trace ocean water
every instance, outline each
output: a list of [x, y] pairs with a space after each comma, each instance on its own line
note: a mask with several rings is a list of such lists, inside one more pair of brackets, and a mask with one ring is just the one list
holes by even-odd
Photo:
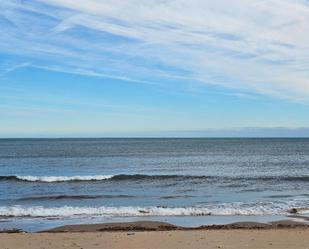
[[153, 219], [170, 221], [196, 224], [200, 222], [220, 223], [223, 218], [230, 221], [237, 220], [241, 217], [246, 220], [255, 220], [259, 217], [281, 218], [287, 216], [290, 208], [299, 208], [302, 215], [309, 215], [309, 139], [209, 139], [204, 138], [168, 139], [128, 139], [0, 139], [0, 227], [20, 227], [30, 231], [67, 223], [82, 223]]

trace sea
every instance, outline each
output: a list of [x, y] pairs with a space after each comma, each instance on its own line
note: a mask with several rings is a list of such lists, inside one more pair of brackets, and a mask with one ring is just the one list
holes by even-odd
[[0, 139], [0, 229], [18, 228], [27, 231], [39, 231], [66, 224], [134, 221], [139, 220], [157, 220], [185, 226], [196, 226], [210, 224], [221, 224], [239, 221], [259, 221], [263, 222], [286, 219], [302, 219], [289, 216], [290, 209], [298, 208], [300, 217], [309, 217], [309, 139], [300, 138], [98, 138], [84, 139]]

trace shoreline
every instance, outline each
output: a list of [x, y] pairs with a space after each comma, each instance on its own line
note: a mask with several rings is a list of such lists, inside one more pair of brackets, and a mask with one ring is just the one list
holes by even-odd
[[179, 226], [164, 222], [152, 221], [123, 222], [115, 223], [84, 224], [70, 225], [66, 225], [47, 230], [42, 232], [54, 233], [65, 232], [108, 232], [121, 231], [125, 232], [132, 231], [175, 231], [210, 230], [220, 230], [243, 229], [275, 229], [282, 228], [280, 229], [293, 228], [309, 228], [309, 224], [299, 222], [295, 222], [290, 220], [280, 220], [282, 221], [268, 222], [270, 223], [250, 222], [238, 222], [222, 225], [204, 225], [196, 227], [187, 227]]
[[[210, 215], [206, 216], [158, 216], [136, 217], [116, 217], [108, 218], [94, 217], [91, 219], [87, 218], [61, 219], [55, 219], [51, 218], [47, 219], [26, 219], [0, 219], [0, 232], [3, 230], [17, 230], [32, 233], [46, 231], [56, 229], [60, 227], [69, 226], [75, 227], [82, 226], [86, 226], [91, 227], [93, 226], [104, 225], [109, 231], [108, 224], [121, 223], [124, 228], [124, 224], [128, 224], [136, 222], [146, 221], [149, 223], [154, 222], [152, 223], [159, 222], [168, 223], [180, 229], [190, 229], [205, 228], [210, 229], [229, 228], [232, 224], [236, 225], [249, 223], [254, 224], [259, 227], [262, 226], [269, 226], [271, 224], [285, 223], [278, 226], [283, 226], [300, 223], [300, 225], [305, 224], [309, 224], [309, 216], [295, 213], [297, 214], [283, 215], [274, 215], [252, 216], [239, 215], [233, 216], [214, 216]], [[141, 230], [145, 230], [142, 227]]]
[[43, 233], [78, 233], [101, 232], [118, 232], [116, 231], [124, 232], [137, 231], [135, 232], [152, 231], [180, 231], [215, 230], [240, 230], [242, 229], [247, 230], [260, 229], [264, 230], [283, 229], [309, 229], [309, 222], [299, 222], [287, 219], [285, 220], [273, 221], [265, 223], [249, 221], [228, 223], [229, 224], [220, 224], [204, 225], [193, 227], [180, 226], [165, 222], [157, 221], [145, 220], [129, 222], [98, 223], [92, 224], [81, 224], [65, 225], [45, 230], [34, 232], [28, 232], [21, 229], [16, 228], [8, 229], [4, 229], [0, 230], [0, 234], [11, 233], [26, 233], [30, 234]]

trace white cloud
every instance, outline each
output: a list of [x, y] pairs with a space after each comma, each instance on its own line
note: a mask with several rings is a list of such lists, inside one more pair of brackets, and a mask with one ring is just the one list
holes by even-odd
[[[6, 34], [0, 43], [0, 49], [40, 60], [43, 66], [72, 68], [72, 72], [90, 72], [97, 75], [110, 75], [135, 81], [146, 81], [150, 78], [169, 80], [181, 79], [219, 85], [230, 88], [260, 93], [272, 96], [300, 101], [307, 101], [309, 94], [309, 35], [307, 31], [309, 26], [309, 6], [306, 0], [270, 0], [266, 1], [238, 0], [231, 1], [227, 0], [194, 0], [190, 1], [182, 0], [167, 1], [163, 0], [128, 0], [124, 1], [98, 0], [70, 0], [12, 1], [5, 0], [2, 4], [4, 18], [16, 26], [15, 29], [2, 23], [0, 27], [6, 27]], [[73, 31], [80, 26], [91, 33], [85, 34]], [[25, 34], [24, 40], [19, 40], [18, 33]], [[54, 11], [50, 10], [51, 5]]]

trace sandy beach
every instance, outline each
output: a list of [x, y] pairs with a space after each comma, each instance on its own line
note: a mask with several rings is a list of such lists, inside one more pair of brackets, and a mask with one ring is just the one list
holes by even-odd
[[174, 249], [179, 248], [224, 248], [235, 249], [243, 248], [260, 249], [265, 248], [307, 249], [309, 245], [309, 231], [308, 226], [285, 222], [272, 224], [246, 223], [238, 223], [222, 226], [201, 227], [196, 229], [190, 229], [178, 227], [164, 223], [158, 222], [134, 222], [130, 223], [101, 224], [91, 225], [80, 225], [66, 226], [39, 233], [0, 233], [0, 247], [4, 249], [36, 249], [73, 248], [71, 249], [102, 248], [120, 249], [127, 248], [147, 248], [151, 249], [162, 248]]
[[41, 249], [70, 248], [74, 249], [89, 248], [104, 248], [117, 249], [130, 248], [134, 249], [143, 248], [159, 249], [167, 248], [171, 249], [182, 248], [227, 248], [231, 249], [248, 248], [255, 249], [269, 248], [304, 249], [308, 248], [309, 242], [309, 229], [277, 229], [269, 230], [247, 229], [245, 230], [203, 230], [181, 231], [158, 231], [136, 232], [97, 232], [93, 233], [89, 232], [77, 233], [50, 233], [28, 234], [0, 234], [0, 240], [1, 248], [6, 249]]

